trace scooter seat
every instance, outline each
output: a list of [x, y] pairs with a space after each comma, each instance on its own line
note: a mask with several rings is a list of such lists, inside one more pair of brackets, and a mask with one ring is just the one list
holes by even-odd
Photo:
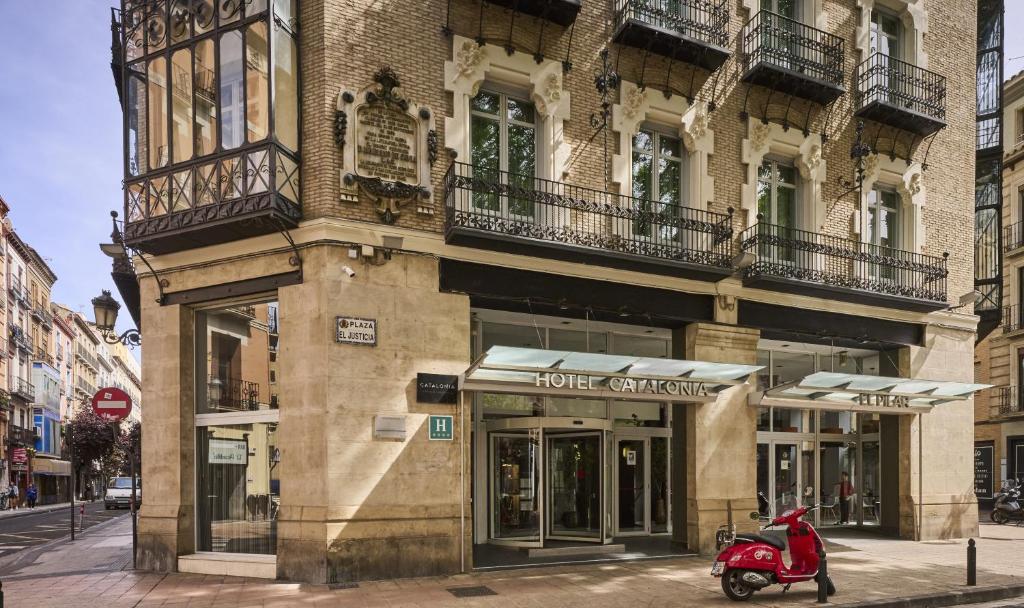
[[782, 539], [772, 536], [765, 536], [753, 534], [737, 534], [736, 536], [737, 540], [745, 540], [751, 542], [758, 542], [767, 544], [776, 548], [781, 551], [785, 551], [785, 543]]

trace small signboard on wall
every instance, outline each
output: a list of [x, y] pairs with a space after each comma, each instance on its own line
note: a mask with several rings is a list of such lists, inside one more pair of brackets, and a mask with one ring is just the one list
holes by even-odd
[[430, 415], [428, 421], [428, 436], [429, 440], [440, 440], [449, 441], [453, 440], [453, 434], [454, 418], [450, 415]]
[[993, 461], [994, 445], [976, 445], [974, 449], [975, 492], [977, 497], [982, 498], [991, 498], [993, 490]]
[[421, 403], [450, 404], [456, 404], [458, 395], [458, 376], [422, 373], [417, 373], [416, 400]]
[[377, 346], [377, 331], [376, 319], [370, 319], [338, 316], [336, 319], [336, 341], [340, 343], [359, 345]]
[[215, 464], [247, 465], [249, 453], [247, 441], [243, 440], [229, 439], [210, 438], [208, 450], [208, 464]]

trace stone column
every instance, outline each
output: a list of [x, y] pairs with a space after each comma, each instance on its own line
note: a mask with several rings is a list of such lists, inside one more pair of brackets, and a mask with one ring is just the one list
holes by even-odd
[[142, 446], [142, 477], [146, 484], [146, 497], [139, 514], [138, 531], [138, 564], [140, 569], [168, 572], [177, 571], [177, 556], [195, 552], [194, 487], [194, 343], [191, 310], [177, 305], [160, 306], [156, 303], [157, 291], [153, 278], [141, 280], [142, 322], [144, 330], [146, 354], [142, 361], [143, 401], [146, 410]]
[[[973, 450], [974, 444], [974, 412], [973, 399], [939, 404], [931, 412], [916, 416], [900, 416], [900, 466], [899, 471], [900, 537], [919, 540], [958, 538], [978, 535], [977, 501], [974, 492]], [[911, 346], [900, 349], [898, 362], [901, 375], [912, 378], [973, 382], [974, 333], [932, 324], [927, 327], [924, 347]]]
[[[723, 391], [715, 402], [685, 405], [685, 420], [674, 418], [674, 434], [685, 429], [685, 457], [675, 460], [686, 467], [685, 508], [685, 540], [690, 549], [705, 554], [715, 551], [715, 535], [719, 526], [727, 523], [731, 516], [739, 531], [756, 531], [756, 523], [749, 520], [749, 513], [757, 510], [756, 487], [756, 409], [747, 404], [750, 387], [738, 386]], [[755, 365], [759, 331], [730, 325], [695, 323], [686, 327], [683, 341], [674, 338], [673, 344], [677, 351], [681, 341], [685, 346], [685, 358], [691, 360]], [[678, 538], [680, 530], [673, 533]]]

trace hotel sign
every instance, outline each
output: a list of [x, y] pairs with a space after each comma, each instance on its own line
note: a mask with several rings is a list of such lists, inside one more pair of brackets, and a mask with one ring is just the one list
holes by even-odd
[[628, 394], [650, 394], [672, 396], [705, 397], [714, 395], [704, 382], [685, 380], [667, 380], [640, 378], [610, 377], [594, 376], [583, 374], [548, 372], [536, 372], [535, 386], [539, 388], [570, 389], [583, 391], [600, 390], [610, 390], [614, 392]]
[[891, 408], [910, 409], [910, 399], [908, 396], [883, 394], [862, 393], [856, 395], [855, 402], [861, 406], [881, 408]]
[[416, 384], [416, 401], [422, 403], [451, 404], [456, 404], [458, 395], [458, 376], [423, 373], [418, 373]]

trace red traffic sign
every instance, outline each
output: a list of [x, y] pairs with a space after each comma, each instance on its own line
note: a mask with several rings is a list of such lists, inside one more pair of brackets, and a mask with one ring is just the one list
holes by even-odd
[[111, 422], [116, 422], [121, 420], [128, 416], [132, 409], [132, 401], [130, 396], [124, 391], [118, 388], [101, 388], [94, 396], [91, 403], [93, 411], [99, 416]]

